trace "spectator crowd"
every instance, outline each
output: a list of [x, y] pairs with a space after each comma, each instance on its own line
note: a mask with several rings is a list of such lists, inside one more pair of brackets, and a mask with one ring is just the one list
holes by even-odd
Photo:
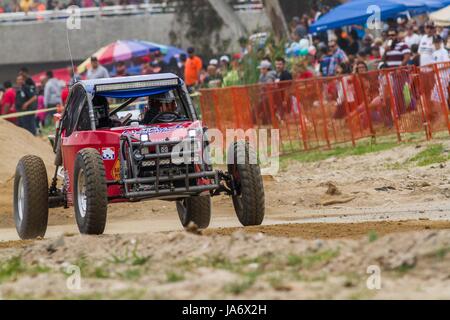
[[[450, 61], [449, 56], [450, 40], [448, 28], [438, 27], [431, 21], [420, 23], [416, 20], [407, 21], [404, 19], [388, 20], [381, 32], [369, 32], [360, 27], [349, 27], [344, 30], [340, 28], [332, 31], [309, 35], [307, 31], [314, 19], [306, 15], [301, 18], [294, 17], [290, 24], [290, 38], [282, 53], [269, 45], [260, 46], [257, 42], [242, 39], [246, 49], [232, 56], [231, 61], [226, 55], [219, 59], [213, 58], [199, 75], [199, 86], [208, 88], [231, 85], [226, 79], [232, 71], [234, 80], [231, 84], [246, 84], [244, 73], [249, 70], [244, 66], [252, 59], [258, 61], [259, 83], [268, 83], [294, 79], [298, 80], [316, 77], [328, 77], [410, 65], [423, 66], [434, 63]], [[315, 12], [311, 17], [319, 17], [321, 12]]]
[[362, 27], [356, 26], [308, 35], [309, 26], [329, 8], [322, 8], [300, 18], [295, 16], [289, 24], [290, 37], [281, 49], [273, 44], [268, 34], [256, 34], [239, 40], [240, 51], [229, 55], [220, 55], [201, 60], [194, 52], [194, 48], [188, 49], [188, 57], [181, 60], [176, 73], [183, 77], [190, 88], [213, 88], [255, 83], [269, 83], [288, 80], [299, 80], [317, 77], [328, 77], [410, 65], [423, 66], [433, 63], [450, 61], [449, 56], [450, 40], [448, 28], [435, 26], [433, 22], [426, 20], [389, 19], [380, 31], [370, 32]]
[[[308, 33], [309, 26], [329, 9], [324, 7], [301, 17], [294, 17], [289, 24], [289, 39], [281, 45], [273, 41], [268, 33], [254, 34], [248, 38], [240, 38], [238, 52], [210, 57], [204, 57], [193, 47], [187, 48], [187, 53], [171, 57], [168, 62], [162, 53], [158, 51], [131, 61], [121, 61], [111, 66], [102, 66], [95, 57], [91, 57], [91, 65], [83, 78], [91, 79], [138, 74], [147, 74], [171, 72], [183, 78], [188, 88], [192, 91], [202, 88], [217, 88], [244, 84], [259, 83], [263, 84], [289, 80], [302, 80], [317, 77], [328, 77], [410, 65], [421, 66], [439, 62], [448, 62], [450, 42], [449, 29], [437, 26], [425, 18], [407, 20], [406, 18], [392, 19], [385, 22], [382, 30], [371, 31], [358, 26], [313, 34]], [[63, 105], [68, 93], [68, 87], [82, 77], [70, 69], [70, 79], [67, 85], [54, 77], [52, 71], [48, 71], [37, 87], [25, 67], [19, 71], [14, 85], [11, 80], [5, 82], [0, 93], [0, 114], [57, 107]], [[9, 120], [25, 128], [34, 134], [39, 125], [49, 123], [48, 113], [40, 113], [36, 116], [32, 115]], [[47, 5], [55, 5], [56, 0], [49, 0]], [[84, 3], [96, 4], [91, 0], [83, 0]], [[33, 0], [20, 0], [25, 1], [33, 3]]]

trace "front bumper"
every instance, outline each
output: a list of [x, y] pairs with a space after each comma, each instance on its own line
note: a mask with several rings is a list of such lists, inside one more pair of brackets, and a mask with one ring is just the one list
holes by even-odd
[[[220, 187], [220, 180], [218, 171], [211, 170], [207, 165], [190, 161], [186, 161], [186, 159], [199, 159], [203, 150], [200, 147], [200, 153], [195, 147], [181, 152], [174, 152], [173, 147], [181, 142], [179, 141], [149, 141], [145, 142], [139, 141], [133, 141], [129, 135], [122, 135], [120, 141], [120, 150], [121, 178], [120, 182], [123, 186], [123, 196], [128, 199], [159, 198], [157, 197], [177, 196], [181, 197], [200, 194], [204, 192], [212, 192]], [[174, 163], [173, 158], [174, 154], [185, 159], [183, 163]], [[189, 138], [188, 142], [194, 144], [200, 142], [194, 138]], [[150, 150], [150, 152], [143, 154], [144, 149]]]

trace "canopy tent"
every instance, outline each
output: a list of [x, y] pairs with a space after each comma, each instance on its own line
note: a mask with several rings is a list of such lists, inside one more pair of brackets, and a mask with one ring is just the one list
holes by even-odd
[[367, 11], [372, 6], [379, 6], [381, 19], [383, 21], [389, 18], [394, 18], [401, 14], [408, 12], [413, 15], [434, 11], [444, 7], [450, 4], [450, 0], [370, 0], [353, 0], [336, 7], [318, 19], [315, 23], [310, 26], [310, 33], [351, 25], [365, 25], [370, 17], [374, 14], [373, 11]]
[[[145, 56], [152, 52], [160, 51], [164, 56], [164, 60], [167, 64], [171, 58], [174, 57], [178, 58], [180, 54], [184, 53], [186, 52], [178, 48], [141, 40], [118, 40], [101, 48], [92, 55], [96, 57], [101, 64], [109, 64], [121, 61], [126, 61], [133, 58]], [[84, 73], [91, 64], [90, 57], [79, 65], [77, 69], [78, 73]]]
[[[71, 77], [69, 68], [57, 68], [59, 69], [54, 69], [52, 70], [54, 77], [66, 83], [70, 82]], [[41, 84], [41, 79], [46, 76], [46, 71], [43, 71], [36, 74], [32, 75], [32, 78], [36, 85], [40, 86]]]
[[436, 25], [441, 26], [450, 26], [450, 5], [447, 7], [435, 12], [431, 14], [430, 15], [430, 19], [435, 22]]
[[156, 50], [161, 52], [164, 56], [164, 62], [169, 63], [170, 59], [174, 57], [178, 60], [180, 55], [183, 54], [187, 55], [186, 51], [183, 50], [173, 46], [169, 46], [155, 43], [147, 41], [139, 41], [142, 43], [156, 49]]

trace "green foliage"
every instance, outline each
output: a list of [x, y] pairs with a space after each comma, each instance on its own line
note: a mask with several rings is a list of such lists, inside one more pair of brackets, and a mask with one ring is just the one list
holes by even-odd
[[327, 263], [339, 255], [339, 250], [324, 250], [304, 255], [300, 255], [290, 254], [287, 258], [287, 264], [292, 267], [296, 267], [308, 269], [313, 267], [319, 264]]
[[166, 276], [167, 282], [176, 282], [183, 281], [185, 279], [184, 275], [178, 273], [174, 271], [170, 271], [166, 273]]
[[439, 249], [438, 249], [435, 254], [436, 258], [440, 259], [441, 260], [445, 258], [450, 251], [450, 247], [444, 247]]
[[413, 157], [409, 159], [409, 162], [415, 162], [419, 166], [425, 166], [430, 165], [436, 163], [441, 163], [445, 162], [450, 159], [449, 154], [444, 152], [444, 148], [442, 144], [432, 144], [434, 145], [429, 145], [426, 149], [420, 152]]
[[176, 31], [171, 32], [171, 38], [172, 44], [180, 43], [182, 38], [186, 38], [192, 43], [193, 43], [198, 53], [205, 57], [212, 57], [217, 52], [213, 52], [212, 47], [217, 47], [218, 52], [222, 54], [227, 51], [227, 49], [230, 44], [229, 39], [221, 39], [221, 33], [222, 27], [224, 24], [222, 19], [208, 2], [203, 0], [190, 0], [188, 1], [182, 1], [178, 3], [180, 7], [178, 9], [175, 13], [179, 22], [179, 24], [184, 26], [184, 33], [181, 35], [177, 35]]
[[239, 294], [244, 292], [252, 286], [254, 282], [254, 279], [253, 279], [248, 278], [243, 280], [234, 282], [226, 285], [224, 288], [225, 291], [234, 294]]
[[311, 150], [311, 151], [295, 153], [284, 156], [281, 157], [281, 160], [295, 160], [301, 162], [313, 162], [327, 159], [332, 157], [336, 157], [357, 156], [366, 154], [390, 149], [399, 145], [395, 142], [382, 142], [378, 143], [364, 142], [359, 142], [354, 148], [352, 145], [342, 146], [337, 146], [336, 148], [329, 150]]
[[35, 275], [41, 273], [45, 273], [51, 270], [47, 267], [39, 265], [29, 265], [23, 262], [20, 256], [15, 256], [0, 262], [0, 284], [7, 281], [15, 279], [20, 275], [24, 274]]
[[19, 274], [25, 271], [25, 269], [19, 256], [16, 256], [2, 262], [0, 265], [0, 283], [2, 283], [10, 279], [15, 277]]
[[371, 230], [368, 235], [368, 238], [369, 242], [373, 242], [377, 240], [378, 239], [378, 235], [376, 231], [375, 230]]

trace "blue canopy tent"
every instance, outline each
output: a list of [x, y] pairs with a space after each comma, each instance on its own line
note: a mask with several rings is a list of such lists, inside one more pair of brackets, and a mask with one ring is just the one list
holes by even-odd
[[310, 31], [311, 33], [328, 30], [350, 25], [365, 25], [367, 22], [369, 17], [373, 15], [373, 12], [368, 12], [368, 8], [375, 5], [380, 8], [381, 21], [385, 21], [389, 18], [394, 18], [403, 13], [408, 12], [413, 15], [420, 14], [427, 12], [434, 11], [444, 7], [450, 3], [450, 0], [370, 0], [352, 0], [334, 8], [318, 19], [315, 23], [310, 26]]

